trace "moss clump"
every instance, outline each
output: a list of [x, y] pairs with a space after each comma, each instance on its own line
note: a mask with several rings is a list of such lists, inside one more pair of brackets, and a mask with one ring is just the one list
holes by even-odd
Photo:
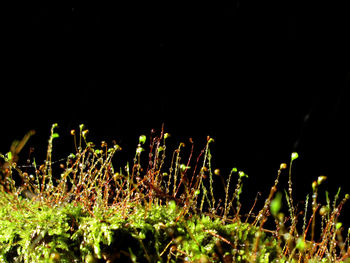
[[[185, 216], [177, 220], [182, 208], [176, 205], [174, 201], [169, 201], [168, 205], [152, 205], [150, 211], [143, 206], [139, 206], [128, 209], [127, 216], [123, 216], [116, 210], [104, 211], [93, 216], [84, 211], [83, 207], [72, 203], [51, 207], [44, 205], [40, 205], [40, 202], [19, 198], [15, 201], [13, 196], [6, 193], [1, 193], [1, 201], [8, 200], [1, 205], [0, 238], [2, 262], [82, 262], [82, 260], [101, 259], [107, 262], [165, 262], [193, 261], [206, 259], [210, 260], [221, 260], [226, 253], [232, 256], [235, 262], [244, 262], [249, 260], [255, 238], [259, 230], [247, 223], [238, 222], [230, 224], [224, 224], [220, 218], [214, 219], [204, 215]], [[259, 245], [261, 249], [258, 256], [271, 260], [277, 253], [274, 238], [268, 237], [264, 232]]]
[[[166, 141], [170, 136], [162, 130], [160, 135], [151, 134], [146, 148], [147, 136], [141, 135], [131, 165], [127, 162], [125, 167], [116, 169], [112, 160], [121, 147], [115, 144], [110, 147], [104, 141], [99, 148], [87, 140], [87, 131], [82, 124], [79, 128], [79, 133], [72, 131], [76, 152], [69, 155], [61, 165], [61, 172], [55, 168], [52, 159], [53, 141], [59, 136], [55, 131], [57, 125], [52, 126], [46, 161], [38, 166], [33, 159], [32, 172], [23, 172], [13, 159], [11, 154], [1, 155], [6, 166], [1, 175], [5, 184], [0, 192], [0, 262], [7, 262], [281, 262], [345, 262], [349, 257], [349, 235], [344, 239], [341, 233], [343, 226], [337, 220], [348, 195], [339, 201], [339, 193], [335, 196], [332, 206], [327, 194], [327, 204], [322, 207], [320, 241], [314, 241], [315, 222], [319, 205], [317, 200], [318, 186], [325, 178], [314, 182], [310, 218], [306, 217], [308, 213], [308, 197], [304, 210], [303, 224], [298, 230], [297, 223], [300, 215], [293, 203], [291, 176], [291, 166], [297, 155], [293, 153], [289, 167], [289, 187], [285, 194], [289, 216], [285, 216], [281, 210], [282, 195], [278, 190], [279, 178], [288, 166], [283, 163], [278, 171], [277, 176], [263, 207], [254, 215], [255, 205], [247, 216], [240, 215], [241, 206], [240, 197], [245, 173], [235, 168], [231, 170], [224, 186], [224, 197], [223, 206], [214, 194], [214, 174], [220, 176], [218, 168], [212, 172], [210, 145], [214, 139], [208, 138], [205, 146], [194, 159], [193, 141], [189, 140], [191, 148], [186, 152], [183, 142], [168, 156]], [[274, 222], [276, 229], [268, 230], [263, 227], [267, 221]], [[182, 162], [183, 156], [188, 156], [187, 162]], [[236, 187], [230, 186], [236, 177]], [[148, 147], [148, 158], [144, 153]]]

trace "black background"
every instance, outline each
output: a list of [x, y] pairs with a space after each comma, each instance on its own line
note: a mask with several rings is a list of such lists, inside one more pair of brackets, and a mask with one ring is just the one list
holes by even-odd
[[[221, 168], [224, 177], [232, 167], [237, 167], [249, 174], [244, 193], [249, 208], [257, 191], [267, 192], [273, 182], [280, 162], [289, 162], [291, 152], [297, 151], [300, 156], [294, 167], [295, 194], [302, 200], [311, 190], [311, 183], [321, 174], [328, 176], [327, 188], [332, 197], [340, 185], [344, 193], [350, 191], [348, 183], [349, 141], [348, 115], [349, 85], [348, 40], [349, 18], [346, 14], [346, 7], [333, 4], [284, 5], [276, 6], [267, 2], [234, 1], [156, 1], [139, 3], [134, 1], [109, 5], [102, 2], [92, 5], [75, 3], [64, 6], [7, 6], [2, 8], [3, 29], [1, 60], [1, 152], [7, 151], [12, 140], [21, 138], [30, 128], [38, 131], [27, 146], [35, 146], [38, 157], [43, 156], [52, 123], [58, 122], [60, 137], [54, 156], [58, 159], [74, 148], [68, 132], [83, 122], [90, 131], [90, 138], [95, 141], [115, 139], [124, 148], [125, 156], [132, 158], [139, 134], [148, 134], [153, 127], [159, 132], [162, 122], [175, 143], [192, 137], [198, 149], [204, 146], [207, 134], [216, 139], [213, 147], [214, 167]], [[25, 148], [21, 155], [25, 160], [29, 149]]]

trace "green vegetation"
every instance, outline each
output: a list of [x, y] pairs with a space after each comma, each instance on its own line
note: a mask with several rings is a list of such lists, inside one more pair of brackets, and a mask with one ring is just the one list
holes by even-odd
[[[78, 131], [71, 130], [76, 152], [68, 155], [59, 168], [54, 166], [52, 155], [53, 145], [59, 136], [54, 123], [51, 130], [46, 159], [42, 165], [32, 158], [30, 167], [23, 170], [16, 163], [16, 152], [11, 151], [0, 155], [2, 160], [0, 192], [0, 262], [206, 262], [350, 262], [350, 230], [345, 228], [338, 219], [345, 202], [349, 199], [348, 193], [342, 198], [339, 190], [332, 201], [326, 191], [326, 205], [319, 204], [319, 185], [323, 184], [326, 178], [320, 177], [312, 183], [311, 204], [308, 195], [301, 210], [293, 199], [292, 178], [292, 165], [299, 155], [293, 152], [289, 165], [282, 163], [262, 209], [256, 208], [255, 202], [248, 215], [241, 215], [241, 195], [243, 183], [248, 175], [234, 167], [225, 180], [219, 169], [213, 169], [210, 145], [214, 140], [208, 137], [205, 145], [195, 158], [193, 139], [189, 140], [190, 148], [181, 142], [170, 154], [166, 146], [170, 136], [162, 130], [159, 135], [153, 133], [148, 137], [141, 134], [133, 160], [120, 168], [115, 167], [114, 157], [121, 148], [117, 143], [110, 146], [104, 141], [99, 147], [87, 140], [88, 130], [81, 124]], [[289, 176], [288, 189], [283, 192], [278, 189], [280, 176]], [[223, 181], [223, 201], [215, 195], [216, 181]], [[285, 201], [288, 209], [283, 213], [282, 206]], [[276, 226], [267, 230], [266, 225]]]

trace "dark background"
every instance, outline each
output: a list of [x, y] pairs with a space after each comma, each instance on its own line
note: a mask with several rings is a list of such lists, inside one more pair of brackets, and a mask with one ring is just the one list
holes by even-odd
[[[349, 97], [349, 43], [347, 39], [349, 28], [349, 18], [346, 6], [312, 4], [301, 6], [290, 4], [275, 6], [267, 2], [256, 4], [246, 1], [172, 1], [132, 2], [109, 5], [102, 3], [91, 5], [74, 3], [64, 6], [10, 6], [2, 8], [3, 29], [1, 58], [1, 152], [7, 152], [12, 140], [21, 138], [28, 130], [35, 129], [37, 133], [28, 146], [35, 146], [38, 158], [44, 154], [51, 124], [58, 121], [60, 137], [53, 159], [63, 157], [74, 148], [68, 132], [83, 122], [90, 131], [90, 138], [95, 141], [115, 139], [124, 149], [126, 155], [132, 158], [139, 134], [148, 134], [152, 128], [159, 131], [163, 122], [174, 143], [192, 137], [198, 149], [204, 146], [207, 134], [216, 139], [213, 146], [214, 166], [220, 168], [225, 177], [233, 166], [249, 174], [244, 193], [249, 209], [257, 191], [267, 192], [273, 182], [280, 162], [289, 162], [291, 152], [296, 151], [301, 155], [294, 165], [294, 191], [300, 201], [311, 191], [311, 183], [321, 174], [328, 176], [327, 187], [332, 197], [340, 185], [344, 193], [349, 191], [349, 127], [348, 123]], [[26, 147], [21, 154], [24, 162], [27, 155]]]

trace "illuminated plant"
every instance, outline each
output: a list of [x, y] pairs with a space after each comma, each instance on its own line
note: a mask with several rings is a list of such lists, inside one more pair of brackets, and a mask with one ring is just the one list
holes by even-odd
[[[98, 145], [88, 140], [88, 131], [83, 124], [79, 126], [79, 131], [71, 130], [75, 152], [57, 161], [54, 157], [54, 145], [59, 138], [58, 125], [54, 124], [51, 129], [46, 158], [42, 164], [38, 164], [34, 157], [30, 156], [30, 165], [20, 166], [12, 151], [0, 155], [3, 161], [1, 188], [0, 195], [0, 262], [182, 262], [348, 262], [350, 254], [349, 229], [343, 238], [345, 226], [337, 220], [349, 194], [340, 199], [340, 189], [336, 194], [332, 203], [326, 191], [326, 205], [321, 205], [318, 200], [319, 186], [327, 179], [322, 176], [312, 183], [312, 193], [311, 215], [309, 215], [309, 195], [307, 195], [303, 212], [298, 210], [292, 195], [292, 165], [299, 155], [293, 152], [289, 165], [289, 174], [283, 174], [288, 167], [285, 162], [280, 165], [277, 176], [261, 209], [254, 215], [257, 198], [248, 215], [241, 215], [243, 180], [249, 176], [234, 167], [226, 177], [218, 169], [214, 169], [210, 147], [214, 140], [208, 136], [206, 143], [197, 156], [192, 138], [188, 143], [181, 142], [169, 153], [170, 134], [161, 129], [158, 135], [153, 130], [149, 136], [140, 135], [133, 158], [120, 167], [116, 167], [116, 160], [122, 148], [114, 142], [103, 141]], [[279, 187], [280, 176], [289, 176], [285, 199]], [[217, 180], [223, 181], [224, 201], [216, 199], [214, 190], [218, 189]], [[276, 229], [265, 229], [268, 221], [276, 225]], [[316, 223], [320, 218], [321, 230], [316, 230]], [[287, 217], [283, 206], [284, 200], [287, 204]], [[302, 223], [299, 228], [298, 221], [302, 215]], [[315, 231], [319, 234], [320, 238], [316, 240]]]

